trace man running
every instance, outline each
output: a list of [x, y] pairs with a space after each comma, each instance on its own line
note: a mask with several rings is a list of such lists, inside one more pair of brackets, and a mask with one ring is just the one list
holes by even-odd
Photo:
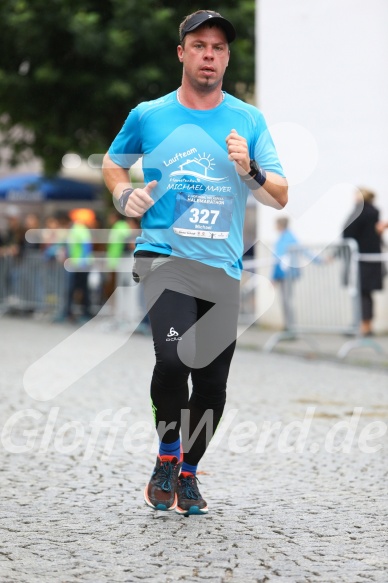
[[[141, 218], [141, 236], [136, 240], [134, 277], [143, 282], [154, 342], [156, 360], [151, 383], [152, 408], [160, 445], [155, 467], [144, 493], [146, 503], [154, 509], [173, 510], [185, 515], [208, 513], [208, 507], [198, 488], [197, 467], [221, 418], [225, 404], [228, 373], [235, 347], [239, 306], [239, 283], [242, 267], [244, 214], [249, 191], [262, 203], [281, 210], [287, 202], [288, 188], [274, 145], [262, 114], [254, 107], [222, 91], [223, 77], [230, 58], [230, 46], [236, 35], [233, 25], [218, 13], [210, 10], [200, 10], [184, 18], [179, 28], [178, 58], [183, 67], [182, 84], [177, 90], [156, 100], [142, 103], [132, 110], [104, 159], [104, 178], [118, 206], [128, 216]], [[146, 187], [134, 188], [129, 181], [128, 170], [141, 155]], [[190, 393], [188, 384], [190, 376], [192, 386]]]

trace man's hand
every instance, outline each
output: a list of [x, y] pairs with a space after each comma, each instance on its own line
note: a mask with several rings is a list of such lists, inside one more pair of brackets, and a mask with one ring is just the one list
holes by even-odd
[[[115, 204], [116, 208], [120, 207], [120, 212], [124, 212], [118, 202], [124, 191], [133, 188], [129, 179], [128, 169], [122, 167], [118, 165], [110, 158], [109, 153], [105, 153], [102, 170], [104, 179], [107, 187], [113, 195], [116, 202]], [[151, 197], [152, 191], [158, 183], [155, 179], [147, 184], [144, 188], [135, 188], [128, 198], [124, 211], [128, 217], [140, 217], [155, 203]]]
[[[227, 136], [226, 140], [228, 152], [228, 156], [229, 160], [234, 161], [236, 165], [236, 169], [239, 174], [249, 173], [250, 169], [250, 159], [247, 141], [244, 137], [239, 135], [235, 129], [232, 129], [230, 134]], [[245, 172], [241, 172], [242, 169]]]
[[147, 210], [155, 203], [151, 196], [153, 190], [158, 183], [155, 179], [147, 184], [144, 188], [135, 188], [128, 198], [128, 200], [124, 210], [126, 215], [130, 217], [142, 217]]
[[[266, 170], [266, 179], [263, 187], [252, 178], [247, 184], [255, 198], [263, 204], [277, 209], [281, 209], [286, 205], [288, 198], [288, 187], [286, 179], [275, 173]], [[248, 145], [246, 139], [238, 134], [236, 130], [232, 129], [226, 140], [229, 160], [234, 161], [237, 173], [245, 180], [251, 169]]]

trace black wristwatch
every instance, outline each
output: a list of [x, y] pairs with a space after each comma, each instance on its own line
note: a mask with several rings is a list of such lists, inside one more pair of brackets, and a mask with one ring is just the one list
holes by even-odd
[[249, 175], [253, 178], [260, 172], [260, 168], [257, 163], [254, 159], [251, 159], [250, 162], [250, 168]]
[[261, 186], [263, 186], [266, 181], [266, 174], [265, 170], [260, 167], [254, 159], [250, 159], [250, 170], [248, 174], [251, 177]]

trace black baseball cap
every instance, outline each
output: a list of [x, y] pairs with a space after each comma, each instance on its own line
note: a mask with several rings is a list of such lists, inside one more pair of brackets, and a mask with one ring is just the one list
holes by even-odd
[[227, 38], [229, 44], [236, 38], [236, 34], [235, 30], [233, 26], [227, 19], [223, 18], [220, 14], [205, 11], [198, 13], [192, 15], [187, 21], [181, 31], [180, 39], [181, 43], [186, 35], [187, 34], [192, 32], [211, 19], [213, 22], [223, 29]]

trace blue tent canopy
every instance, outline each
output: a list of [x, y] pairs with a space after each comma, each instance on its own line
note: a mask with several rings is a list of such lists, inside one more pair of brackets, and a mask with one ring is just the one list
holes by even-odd
[[0, 199], [9, 202], [30, 202], [53, 201], [93, 201], [98, 199], [101, 192], [101, 186], [89, 183], [58, 177], [50, 178], [37, 174], [17, 174], [0, 179]]

